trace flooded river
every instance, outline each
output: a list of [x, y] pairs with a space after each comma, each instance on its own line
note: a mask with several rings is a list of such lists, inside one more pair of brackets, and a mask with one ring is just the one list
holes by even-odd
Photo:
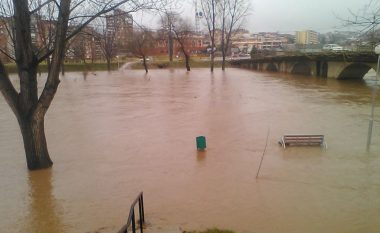
[[[208, 69], [195, 69], [186, 75], [185, 70], [151, 70], [147, 77], [140, 71], [129, 71], [89, 73], [85, 76], [81, 73], [68, 73], [62, 78], [59, 90], [46, 118], [46, 131], [49, 149], [54, 165], [52, 169], [34, 172], [27, 172], [21, 136], [14, 116], [2, 97], [0, 101], [0, 232], [73, 233], [115, 232], [125, 223], [131, 203], [140, 191], [144, 192], [145, 210], [150, 232], [172, 228], [200, 230], [212, 227], [227, 228], [239, 233], [320, 233], [377, 232], [380, 228], [380, 96], [376, 100], [376, 115], [370, 152], [366, 152], [366, 145], [371, 97], [371, 81], [340, 81], [272, 73], [259, 73], [247, 70], [229, 69], [224, 73], [218, 70], [212, 76]], [[291, 147], [284, 149], [277, 144], [281, 134], [325, 134], [328, 149], [316, 147]], [[194, 139], [200, 135], [206, 136], [208, 146], [206, 152], [197, 152]], [[258, 180], [256, 176], [266, 143], [267, 146]]]

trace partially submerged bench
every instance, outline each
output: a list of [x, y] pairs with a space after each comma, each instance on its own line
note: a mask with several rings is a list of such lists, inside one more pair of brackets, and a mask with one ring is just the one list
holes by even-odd
[[324, 135], [285, 135], [280, 139], [279, 144], [281, 144], [285, 149], [286, 147], [287, 146], [322, 146], [325, 148], [327, 148], [327, 146], [324, 139]]

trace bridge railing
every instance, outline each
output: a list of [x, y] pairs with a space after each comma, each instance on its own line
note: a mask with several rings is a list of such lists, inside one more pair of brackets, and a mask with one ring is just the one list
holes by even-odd
[[131, 205], [129, 215], [127, 221], [127, 223], [117, 232], [120, 233], [128, 233], [129, 228], [131, 228], [132, 232], [135, 233], [136, 233], [136, 226], [135, 207], [138, 202], [139, 219], [138, 220], [139, 225], [140, 233], [143, 233], [143, 224], [145, 223], [144, 210], [143, 196], [143, 192], [141, 192], [134, 201]]

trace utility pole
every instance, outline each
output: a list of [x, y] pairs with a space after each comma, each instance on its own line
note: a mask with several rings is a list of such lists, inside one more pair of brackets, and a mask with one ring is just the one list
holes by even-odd
[[379, 75], [379, 71], [380, 55], [380, 45], [377, 45], [374, 50], [378, 57], [377, 67], [376, 72], [376, 81], [374, 86], [372, 90], [371, 111], [371, 115], [370, 115], [368, 132], [367, 143], [367, 151], [369, 151], [372, 137], [372, 133], [374, 117], [375, 108], [375, 104], [377, 88]]

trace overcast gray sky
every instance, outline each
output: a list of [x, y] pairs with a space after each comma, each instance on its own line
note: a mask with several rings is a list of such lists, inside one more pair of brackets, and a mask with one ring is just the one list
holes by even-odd
[[[251, 32], [276, 32], [293, 34], [298, 30], [314, 30], [318, 32], [327, 32], [337, 30], [347, 30], [342, 27], [342, 22], [337, 17], [346, 18], [349, 16], [349, 9], [356, 12], [363, 8], [370, 0], [251, 0], [251, 11], [245, 22], [244, 27]], [[194, 21], [194, 8], [192, 4], [193, 0], [184, 0], [183, 5], [182, 16], [189, 18], [189, 20]], [[139, 17], [141, 23], [147, 25], [147, 24], [157, 28], [158, 19], [145, 13], [143, 18], [139, 12], [140, 16], [136, 16], [137, 22]], [[380, 0], [371, 0], [379, 3]]]
[[349, 14], [349, 8], [355, 12], [363, 8], [368, 1], [366, 0], [252, 0], [252, 13], [248, 18], [246, 24], [247, 29], [254, 32], [265, 31], [273, 31], [286, 32], [290, 33], [299, 30], [311, 29], [320, 32], [332, 31], [336, 29], [344, 30], [344, 28], [338, 26], [342, 25], [341, 21], [336, 17], [348, 18]]

